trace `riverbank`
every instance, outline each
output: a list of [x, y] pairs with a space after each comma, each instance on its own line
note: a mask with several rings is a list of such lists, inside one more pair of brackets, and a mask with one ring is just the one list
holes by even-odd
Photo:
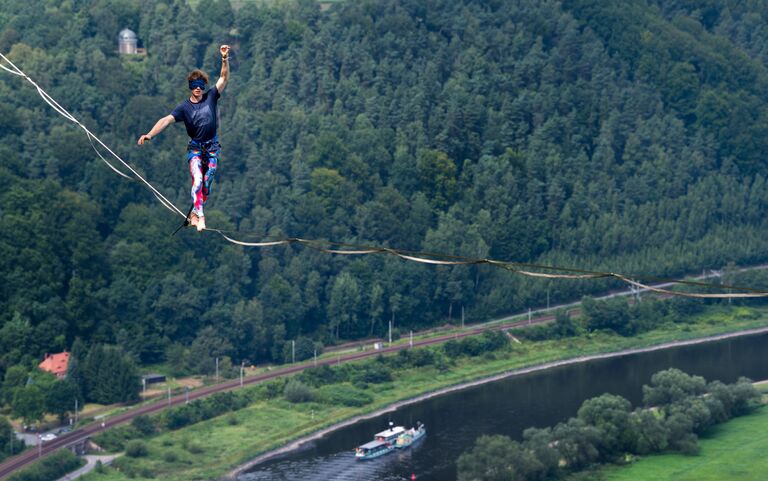
[[700, 344], [738, 337], [768, 333], [768, 327], [762, 327], [736, 332], [732, 332], [714, 335], [702, 338], [672, 341], [657, 345], [637, 348], [630, 348], [615, 352], [587, 355], [574, 358], [555, 361], [528, 367], [515, 369], [510, 371], [440, 389], [405, 400], [399, 401], [376, 411], [356, 416], [350, 419], [338, 423], [296, 440], [285, 446], [272, 450], [261, 455], [229, 472], [226, 479], [234, 479], [241, 474], [266, 461], [273, 458], [300, 448], [306, 443], [319, 439], [336, 430], [363, 420], [379, 416], [388, 412], [394, 411], [401, 407], [420, 402], [434, 397], [515, 376], [542, 371], [553, 368], [587, 362], [661, 350], [690, 345]]
[[[768, 309], [747, 309], [742, 307], [714, 306], [687, 323], [668, 323], [654, 331], [627, 338], [605, 332], [598, 332], [557, 341], [511, 343], [507, 349], [476, 357], [459, 357], [446, 369], [428, 366], [397, 371], [390, 382], [369, 385], [366, 391], [373, 399], [372, 403], [358, 409], [320, 402], [290, 403], [280, 395], [264, 398], [243, 409], [175, 431], [165, 431], [145, 440], [148, 450], [147, 457], [136, 459], [123, 457], [119, 466], [101, 473], [91, 473], [83, 479], [90, 481], [127, 481], [129, 472], [149, 473], [156, 478], [171, 481], [200, 481], [232, 476], [268, 458], [290, 450], [339, 428], [362, 419], [431, 397], [510, 376], [581, 362], [722, 339], [768, 332]], [[262, 385], [246, 389], [283, 391], [279, 386]]]

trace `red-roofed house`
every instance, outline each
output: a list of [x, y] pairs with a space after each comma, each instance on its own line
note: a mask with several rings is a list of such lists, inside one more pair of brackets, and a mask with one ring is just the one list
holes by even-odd
[[67, 372], [68, 364], [70, 353], [68, 352], [61, 352], [63, 353], [51, 354], [46, 354], [44, 359], [38, 366], [41, 370], [53, 373], [56, 377], [60, 379], [65, 377]]

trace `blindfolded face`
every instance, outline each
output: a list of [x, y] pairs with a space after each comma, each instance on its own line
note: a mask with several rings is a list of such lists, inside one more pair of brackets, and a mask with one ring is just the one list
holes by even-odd
[[199, 88], [202, 90], [206, 89], [205, 88], [205, 82], [201, 79], [194, 79], [196, 80], [189, 81], [189, 89], [192, 90], [196, 90], [194, 89]]

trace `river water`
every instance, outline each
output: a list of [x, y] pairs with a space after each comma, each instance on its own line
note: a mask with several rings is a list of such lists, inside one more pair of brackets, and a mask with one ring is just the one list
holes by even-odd
[[[575, 415], [583, 401], [607, 392], [624, 396], [635, 406], [641, 402], [643, 384], [648, 384], [653, 373], [672, 367], [713, 380], [730, 383], [743, 376], [756, 380], [768, 379], [768, 334], [755, 335], [593, 361], [575, 364], [508, 378], [450, 393], [402, 407], [395, 411], [339, 429], [294, 451], [264, 462], [238, 477], [239, 481], [409, 481], [414, 473], [418, 481], [451, 481], [456, 479], [456, 458], [472, 447], [476, 438], [484, 434], [503, 434], [519, 440], [525, 428], [550, 426]], [[390, 421], [408, 427], [419, 421], [426, 424], [427, 436], [409, 449], [394, 452], [373, 460], [362, 462], [354, 460], [353, 448], [370, 440], [373, 434], [387, 428]]]

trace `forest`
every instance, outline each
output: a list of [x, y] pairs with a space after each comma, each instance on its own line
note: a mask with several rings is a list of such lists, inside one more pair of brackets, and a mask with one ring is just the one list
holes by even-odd
[[[186, 74], [198, 66], [217, 78], [220, 43], [233, 45], [231, 80], [220, 101], [222, 157], [206, 216], [209, 224], [251, 241], [295, 237], [663, 277], [768, 261], [766, 161], [768, 137], [767, 5], [757, 1], [572, 0], [531, 2], [510, 0], [353, 0], [325, 4], [309, 0], [254, 2], [160, 0], [0, 1], [0, 50], [185, 212], [189, 190], [184, 129], [176, 125], [140, 148], [135, 140], [188, 95]], [[46, 353], [70, 349], [79, 341], [83, 363], [91, 351], [117, 356], [134, 377], [136, 365], [163, 364], [178, 372], [211, 372], [218, 356], [234, 364], [286, 361], [286, 347], [294, 340], [304, 358], [317, 346], [385, 334], [390, 321], [397, 333], [449, 323], [478, 321], [618, 286], [607, 282], [533, 281], [490, 266], [423, 266], [387, 256], [337, 257], [301, 247], [244, 248], [189, 229], [171, 236], [179, 222], [141, 184], [120, 178], [100, 161], [83, 132], [55, 113], [23, 79], [0, 71], [0, 177], [0, 379], [21, 381]], [[117, 36], [124, 27], [135, 31], [144, 55], [118, 55]]]

